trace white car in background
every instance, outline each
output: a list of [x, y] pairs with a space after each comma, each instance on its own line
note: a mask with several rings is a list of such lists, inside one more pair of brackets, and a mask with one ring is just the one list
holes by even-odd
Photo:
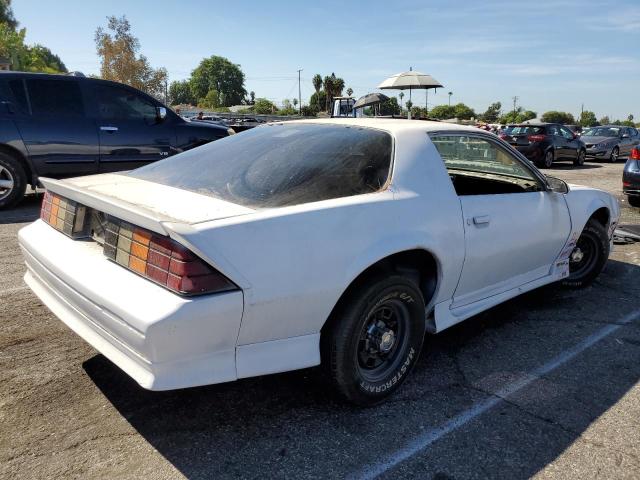
[[60, 319], [146, 389], [163, 390], [210, 384], [323, 364], [341, 395], [354, 403], [366, 405], [381, 401], [402, 383], [418, 358], [425, 333], [436, 333], [519, 294], [556, 281], [573, 288], [588, 285], [604, 267], [619, 214], [617, 200], [609, 194], [543, 176], [525, 158], [497, 137], [474, 128], [431, 122], [383, 119], [331, 119], [267, 124], [127, 173], [99, 175], [65, 180], [41, 180], [46, 189], [40, 220], [20, 230], [19, 237], [27, 264], [26, 283]]

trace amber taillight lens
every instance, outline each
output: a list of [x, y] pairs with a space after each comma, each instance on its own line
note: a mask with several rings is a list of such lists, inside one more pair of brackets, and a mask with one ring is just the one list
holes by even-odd
[[105, 233], [104, 254], [116, 263], [177, 293], [185, 295], [194, 295], [212, 293], [234, 290], [238, 288], [235, 284], [190, 251], [168, 237], [159, 235], [115, 218], [110, 218], [106, 225]]
[[87, 216], [86, 213], [86, 207], [56, 194], [46, 191], [42, 202], [40, 218], [44, 221], [63, 233], [73, 238], [78, 238], [86, 236], [85, 225]]

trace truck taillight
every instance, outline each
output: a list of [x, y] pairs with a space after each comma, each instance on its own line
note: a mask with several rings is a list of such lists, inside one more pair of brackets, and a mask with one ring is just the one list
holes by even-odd
[[196, 295], [234, 290], [238, 288], [235, 284], [190, 251], [170, 238], [159, 235], [111, 217], [106, 225], [104, 251], [105, 256], [120, 265], [174, 292], [185, 295]]
[[78, 238], [86, 236], [85, 225], [87, 216], [86, 213], [86, 207], [49, 191], [45, 191], [40, 214], [41, 219], [56, 229], [72, 238]]

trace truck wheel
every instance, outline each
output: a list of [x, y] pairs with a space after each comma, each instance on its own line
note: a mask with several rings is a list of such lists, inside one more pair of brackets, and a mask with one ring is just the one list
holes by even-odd
[[584, 165], [586, 156], [586, 151], [581, 149], [578, 153], [578, 156], [576, 160], [574, 160], [574, 165], [576, 166], [580, 166]]
[[10, 155], [0, 152], [0, 209], [11, 207], [22, 199], [25, 193], [27, 184], [27, 176], [23, 167], [17, 159]]
[[571, 288], [582, 288], [588, 286], [593, 282], [603, 269], [609, 256], [609, 250], [610, 246], [606, 230], [600, 223], [591, 218], [587, 223], [576, 243], [576, 245], [569, 257], [569, 276], [561, 282], [563, 286]]
[[355, 290], [348, 299], [332, 316], [327, 331], [323, 332], [322, 362], [337, 391], [348, 401], [361, 406], [369, 406], [381, 402], [398, 388], [406, 378], [416, 362], [422, 347], [425, 333], [425, 307], [422, 295], [414, 283], [405, 277], [399, 275], [378, 276]]

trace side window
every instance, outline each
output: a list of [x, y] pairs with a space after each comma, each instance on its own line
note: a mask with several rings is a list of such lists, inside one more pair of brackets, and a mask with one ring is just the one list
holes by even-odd
[[443, 160], [458, 195], [477, 195], [515, 193], [519, 193], [544, 190], [540, 182], [532, 172], [507, 150], [488, 140], [479, 137], [462, 135], [430, 135], [431, 139]]
[[26, 82], [33, 115], [38, 116], [77, 117], [81, 117], [85, 115], [83, 100], [79, 84], [75, 81], [56, 80], [46, 79], [28, 79]]
[[549, 125], [547, 128], [548, 135], [559, 136], [560, 136], [560, 133], [558, 127], [555, 125]]
[[28, 105], [24, 83], [22, 79], [17, 79], [15, 80], [10, 80], [8, 83], [9, 89], [13, 98], [16, 108], [23, 113], [29, 113]]
[[560, 131], [562, 136], [567, 139], [569, 140], [573, 140], [574, 138], [574, 136], [572, 132], [568, 129], [564, 127], [560, 127]]
[[107, 120], [138, 120], [156, 117], [156, 109], [154, 104], [142, 96], [128, 89], [110, 86], [97, 86], [94, 90], [96, 96], [99, 114], [100, 118]]

